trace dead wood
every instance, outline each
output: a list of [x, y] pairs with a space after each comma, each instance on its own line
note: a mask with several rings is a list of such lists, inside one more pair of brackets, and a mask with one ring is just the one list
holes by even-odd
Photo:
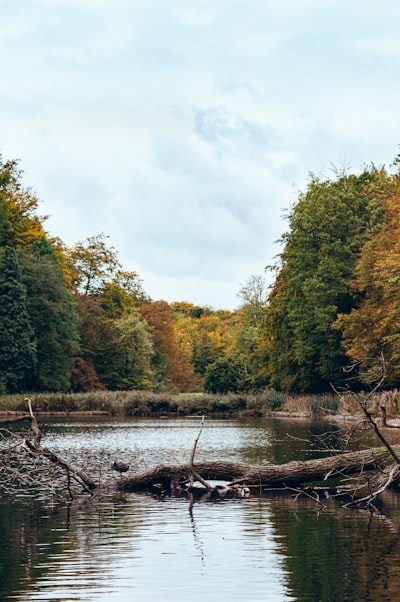
[[26, 414], [22, 415], [5, 418], [0, 418], [0, 425], [8, 424], [27, 420], [31, 420], [31, 416], [29, 414]]
[[32, 442], [27, 439], [24, 442], [26, 448], [32, 453], [44, 457], [52, 463], [57, 465], [66, 470], [69, 479], [71, 477], [79, 482], [86, 491], [91, 492], [99, 485], [84, 471], [59, 457], [50, 450], [41, 446], [41, 432], [35, 416], [33, 413], [30, 399], [26, 398], [28, 405], [31, 422], [31, 426], [34, 437], [34, 441]]
[[[195, 462], [195, 454], [199, 438], [203, 428], [203, 421], [188, 463], [177, 465], [162, 465], [105, 483], [96, 482], [84, 470], [71, 464], [41, 445], [41, 432], [31, 406], [31, 401], [27, 399], [33, 439], [12, 435], [31, 456], [39, 456], [64, 470], [67, 476], [67, 488], [72, 499], [71, 480], [78, 482], [85, 492], [92, 494], [102, 488], [126, 491], [148, 490], [160, 493], [177, 493], [183, 491], [191, 495], [196, 481], [202, 486], [208, 497], [236, 494], [246, 497], [250, 490], [263, 493], [269, 490], [318, 491], [322, 481], [335, 492], [337, 483], [342, 484], [342, 492], [354, 499], [361, 496], [361, 500], [370, 503], [387, 488], [400, 482], [400, 445], [390, 446], [382, 436], [380, 438], [384, 443], [383, 447], [343, 453], [305, 461], [294, 461], [281, 465], [256, 465], [227, 461]], [[208, 481], [225, 481], [226, 485], [211, 485]], [[30, 475], [25, 474], [19, 479], [21, 483]]]
[[[119, 480], [118, 487], [126, 491], [132, 491], [150, 487], [158, 483], [162, 483], [167, 487], [171, 487], [171, 483], [185, 482], [194, 469], [203, 479], [228, 481], [231, 487], [238, 486], [270, 488], [293, 486], [297, 487], [325, 480], [377, 469], [382, 471], [393, 463], [393, 458], [386, 448], [382, 447], [353, 452], [322, 458], [304, 461], [294, 461], [281, 465], [254, 465], [225, 461], [207, 462], [175, 466], [163, 465], [137, 473]], [[395, 446], [396, 453], [400, 453], [400, 446]]]

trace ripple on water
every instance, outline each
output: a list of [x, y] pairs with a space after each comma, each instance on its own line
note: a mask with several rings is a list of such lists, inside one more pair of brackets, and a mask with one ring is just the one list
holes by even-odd
[[[241, 600], [244, 590], [249, 594], [248, 600], [290, 600], [283, 585], [275, 578], [279, 571], [279, 561], [275, 553], [275, 544], [268, 527], [267, 506], [263, 511], [265, 527], [252, 530], [248, 528], [248, 514], [251, 504], [232, 501], [215, 504], [198, 504], [192, 507], [185, 500], [169, 499], [162, 503], [147, 496], [129, 495], [123, 505], [115, 505], [115, 498], [111, 496], [100, 503], [79, 510], [70, 520], [69, 528], [58, 541], [63, 551], [46, 555], [46, 562], [37, 563], [31, 590], [18, 598], [22, 601], [45, 600], [90, 600], [131, 601], [140, 596], [156, 602], [189, 599], [195, 602], [206, 599], [213, 601], [218, 596], [231, 600]], [[254, 508], [259, 520], [259, 509]]]

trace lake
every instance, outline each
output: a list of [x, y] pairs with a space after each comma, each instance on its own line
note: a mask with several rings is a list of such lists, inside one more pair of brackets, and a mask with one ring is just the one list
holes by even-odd
[[[277, 494], [261, 498], [231, 499], [190, 504], [185, 498], [156, 497], [146, 494], [110, 493], [78, 506], [33, 499], [23, 494], [12, 500], [3, 496], [0, 502], [0, 600], [35, 601], [130, 601], [147, 599], [151, 602], [211, 601], [222, 600], [255, 602], [284, 601], [324, 602], [400, 601], [400, 503], [396, 494], [387, 494], [376, 512], [344, 509], [334, 500], [326, 499], [322, 508], [309, 499]], [[42, 424], [43, 444], [71, 462], [83, 466], [95, 479], [115, 478], [110, 466], [115, 459], [129, 463], [132, 469], [142, 469], [162, 463], [188, 462], [200, 424], [197, 418], [173, 419], [50, 419]], [[260, 419], [207, 420], [196, 450], [196, 460], [223, 459], [263, 464], [315, 457], [323, 453], [318, 435], [331, 430], [330, 446], [338, 446], [337, 428], [320, 421]]]

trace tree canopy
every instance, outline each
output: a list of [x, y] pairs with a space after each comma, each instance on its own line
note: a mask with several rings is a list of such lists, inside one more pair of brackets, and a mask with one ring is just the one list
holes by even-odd
[[145, 292], [139, 273], [125, 270], [105, 233], [91, 235], [69, 248], [58, 238], [51, 238], [44, 229], [45, 217], [38, 216], [39, 200], [24, 184], [17, 162], [0, 160], [0, 392], [7, 393], [32, 391], [88, 391], [96, 389], [143, 389], [181, 391], [237, 392], [266, 387], [293, 392], [320, 392], [345, 383], [349, 362], [357, 367], [352, 374], [361, 386], [383, 352], [387, 365], [387, 385], [398, 385], [400, 378], [400, 310], [398, 264], [399, 253], [400, 173], [371, 165], [358, 174], [337, 172], [330, 178], [310, 177], [307, 187], [287, 214], [288, 229], [280, 240], [282, 246], [269, 291], [264, 275], [251, 275], [238, 292], [238, 309], [231, 311], [197, 306], [187, 302], [154, 300]]
[[334, 327], [338, 314], [348, 314], [354, 308], [355, 300], [351, 288], [351, 283], [360, 254], [366, 241], [380, 230], [384, 217], [384, 206], [382, 201], [396, 189], [397, 181], [384, 170], [371, 167], [359, 175], [340, 175], [334, 180], [322, 180], [313, 176], [308, 185], [306, 193], [302, 194], [288, 215], [289, 229], [282, 239], [284, 245], [276, 278], [265, 315], [261, 345], [262, 356], [265, 363], [265, 374], [273, 386], [294, 391], [322, 391], [330, 388], [331, 383], [343, 384], [345, 377], [344, 368], [348, 363], [339, 329]]

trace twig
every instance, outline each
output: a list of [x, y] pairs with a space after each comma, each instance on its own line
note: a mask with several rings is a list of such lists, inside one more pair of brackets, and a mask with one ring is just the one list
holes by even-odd
[[202, 417], [200, 429], [198, 434], [194, 442], [194, 443], [190, 459], [191, 472], [192, 472], [190, 479], [191, 485], [193, 485], [193, 477], [206, 487], [207, 491], [211, 491], [212, 489], [211, 485], [197, 473], [194, 469], [194, 459], [199, 439], [201, 434], [204, 427], [204, 419], [205, 419], [204, 415]]

